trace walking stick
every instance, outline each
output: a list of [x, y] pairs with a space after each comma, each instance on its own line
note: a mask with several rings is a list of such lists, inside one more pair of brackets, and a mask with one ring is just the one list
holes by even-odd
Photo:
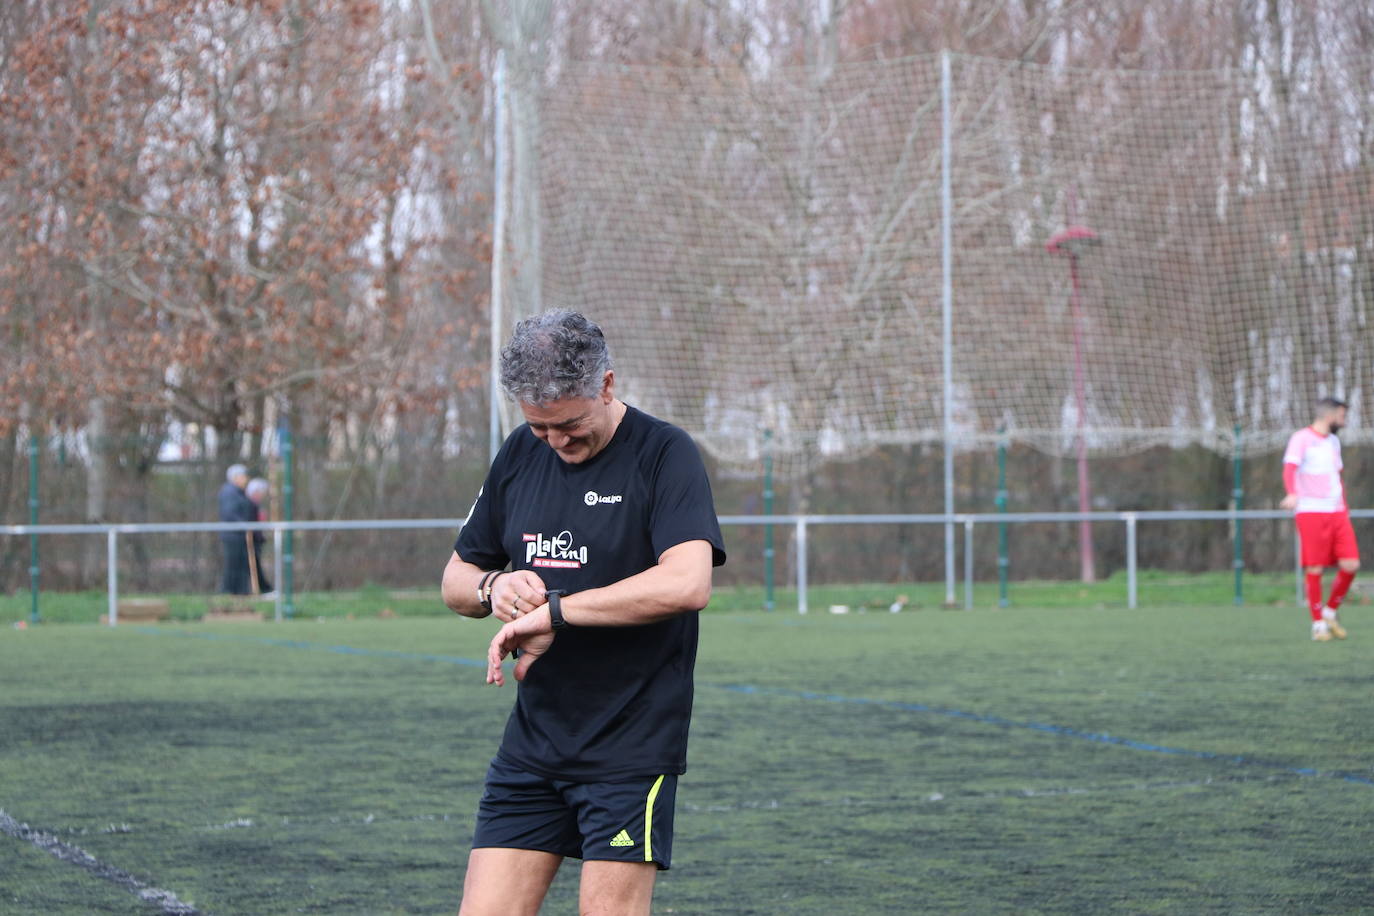
[[259, 595], [261, 591], [259, 581], [259, 576], [257, 567], [256, 552], [254, 548], [253, 537], [251, 532], [245, 532], [248, 561], [250, 569], [252, 593], [254, 595]]

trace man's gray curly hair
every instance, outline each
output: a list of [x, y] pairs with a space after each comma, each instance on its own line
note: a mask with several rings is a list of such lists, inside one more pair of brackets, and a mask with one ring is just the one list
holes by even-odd
[[500, 382], [505, 393], [517, 402], [541, 406], [567, 398], [595, 398], [602, 389], [605, 372], [612, 368], [610, 353], [600, 327], [578, 312], [568, 309], [555, 309], [522, 320], [516, 324], [510, 340], [500, 353]]

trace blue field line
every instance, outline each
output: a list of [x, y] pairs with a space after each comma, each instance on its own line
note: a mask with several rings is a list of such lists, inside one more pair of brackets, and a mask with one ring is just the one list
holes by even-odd
[[419, 661], [437, 662], [468, 667], [487, 668], [487, 661], [455, 656], [407, 652], [392, 650], [372, 649], [343, 645], [328, 645], [297, 640], [239, 636], [216, 633], [178, 631], [152, 627], [134, 627], [137, 632], [145, 634], [254, 644], [285, 648], [332, 652], [337, 654]]
[[1374, 786], [1374, 778], [1343, 772], [1324, 772], [1313, 768], [1288, 766], [1284, 764], [1235, 755], [1166, 746], [1099, 732], [1089, 732], [1070, 727], [1044, 723], [1011, 720], [1002, 717], [913, 703], [796, 690], [743, 685], [701, 684], [705, 686], [746, 695], [763, 695], [849, 705], [862, 705], [942, 716], [1002, 727], [1038, 731], [1044, 733], [1147, 752], [1271, 768], [1302, 776], [1315, 776]]
[[[1374, 778], [1343, 772], [1324, 772], [1314, 768], [1297, 767], [1236, 755], [1171, 747], [1099, 732], [1089, 732], [1067, 726], [1013, 720], [1002, 717], [913, 703], [779, 688], [697, 682], [698, 686], [745, 695], [769, 696], [839, 704], [874, 707], [942, 716], [1006, 728], [1038, 731], [1043, 733], [1146, 752], [1269, 768], [1298, 775], [1337, 779], [1353, 783], [1374, 786]], [[430, 654], [313, 643], [307, 641], [172, 630], [154, 627], [134, 627], [136, 631], [145, 634], [258, 644], [284, 648], [323, 651], [346, 655], [444, 663], [486, 669], [486, 661], [456, 656]]]

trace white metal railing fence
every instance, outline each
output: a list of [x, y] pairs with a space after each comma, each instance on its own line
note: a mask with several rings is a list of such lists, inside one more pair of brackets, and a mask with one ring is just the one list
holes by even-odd
[[[1291, 512], [1279, 510], [1198, 510], [1194, 511], [1162, 511], [1013, 513], [772, 515], [727, 515], [718, 517], [722, 526], [771, 526], [792, 528], [798, 613], [808, 613], [808, 534], [810, 527], [825, 525], [953, 525], [964, 530], [964, 608], [971, 608], [974, 582], [974, 530], [977, 525], [1075, 522], [1112, 523], [1125, 525], [1127, 586], [1127, 607], [1137, 608], [1137, 529], [1144, 522], [1228, 521], [1291, 519]], [[290, 596], [282, 591], [283, 566], [294, 561], [282, 551], [283, 534], [288, 531], [315, 531], [425, 529], [459, 529], [466, 519], [371, 519], [367, 520], [113, 524], [53, 524], [0, 526], [0, 535], [103, 535], [107, 542], [108, 623], [113, 627], [118, 621], [118, 538], [122, 535], [170, 533], [271, 532], [274, 546], [274, 569], [278, 585], [275, 614], [277, 621], [285, 617]], [[1297, 603], [1303, 603], [1301, 568], [1297, 537], [1293, 536]], [[1374, 510], [1351, 510], [1351, 518], [1374, 518]]]
[[[1152, 510], [1148, 511], [1086, 512], [912, 514], [844, 514], [822, 515], [720, 516], [721, 525], [793, 525], [797, 559], [796, 578], [798, 613], [807, 614], [807, 529], [814, 525], [863, 524], [913, 524], [946, 525], [963, 528], [963, 607], [972, 608], [974, 577], [974, 527], [980, 524], [1066, 523], [1070, 522], [1117, 523], [1125, 525], [1127, 586], [1127, 604], [1130, 609], [1138, 608], [1138, 527], [1141, 522], [1218, 521], [1235, 523], [1250, 520], [1283, 520], [1292, 518], [1292, 513], [1285, 510]], [[1304, 604], [1299, 546], [1294, 528], [1294, 555], [1297, 604]], [[1351, 510], [1351, 518], [1374, 518], [1374, 510]]]

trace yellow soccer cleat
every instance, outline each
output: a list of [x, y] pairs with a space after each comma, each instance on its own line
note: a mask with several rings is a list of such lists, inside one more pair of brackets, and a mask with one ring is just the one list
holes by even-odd
[[1337, 610], [1327, 607], [1322, 610], [1323, 621], [1326, 625], [1330, 633], [1334, 638], [1344, 640], [1347, 636], [1347, 631], [1340, 624]]
[[1312, 629], [1312, 640], [1321, 642], [1330, 641], [1333, 639], [1332, 633], [1325, 620], [1313, 622]]

